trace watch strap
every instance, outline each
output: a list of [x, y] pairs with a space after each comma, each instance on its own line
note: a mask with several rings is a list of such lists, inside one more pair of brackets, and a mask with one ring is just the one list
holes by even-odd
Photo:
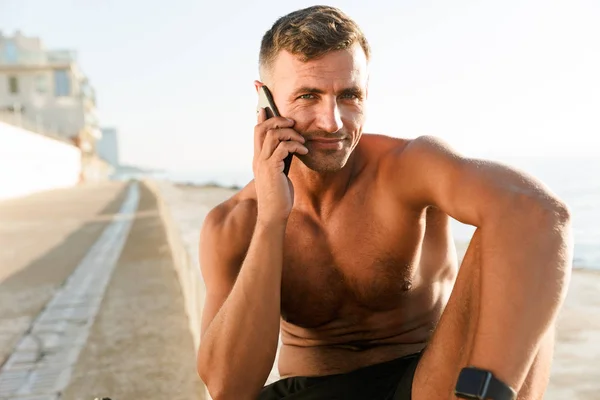
[[516, 399], [517, 393], [509, 386], [504, 383], [498, 379], [492, 374], [492, 376], [488, 386], [486, 395], [485, 399], [500, 400], [512, 400]]

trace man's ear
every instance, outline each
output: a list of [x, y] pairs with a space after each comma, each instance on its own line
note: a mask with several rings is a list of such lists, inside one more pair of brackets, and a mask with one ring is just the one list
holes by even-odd
[[260, 87], [264, 86], [264, 83], [260, 82], [262, 81], [256, 80], [254, 81], [254, 85], [255, 87], [257, 92], [259, 91]]

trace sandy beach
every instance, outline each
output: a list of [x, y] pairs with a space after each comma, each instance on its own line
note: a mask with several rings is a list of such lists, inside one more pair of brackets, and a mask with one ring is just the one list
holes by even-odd
[[[574, 268], [567, 298], [559, 316], [555, 352], [550, 384], [545, 397], [546, 400], [590, 400], [600, 398], [600, 371], [597, 360], [600, 359], [600, 296], [600, 271], [585, 270]], [[159, 186], [161, 194], [168, 205], [174, 220], [180, 229], [184, 244], [188, 249], [192, 263], [197, 266], [198, 260], [197, 248], [199, 231], [206, 213], [217, 204], [234, 194], [235, 190], [212, 187], [203, 187], [188, 185], [177, 185], [161, 182]], [[457, 243], [457, 251], [459, 255], [465, 250], [465, 243]], [[276, 379], [276, 371], [274, 370], [269, 380]]]

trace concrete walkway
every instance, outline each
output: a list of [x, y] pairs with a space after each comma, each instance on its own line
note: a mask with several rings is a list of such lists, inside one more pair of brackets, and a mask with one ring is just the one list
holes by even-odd
[[0, 250], [0, 365], [4, 364], [8, 355], [53, 294], [74, 270], [77, 265], [101, 234], [120, 207], [125, 195], [124, 184], [119, 183], [106, 184], [40, 193], [24, 198], [0, 202], [0, 242], [3, 246]]
[[54, 350], [46, 348], [35, 358], [19, 365], [14, 356], [17, 347], [22, 348], [28, 335], [38, 330], [39, 321], [50, 318], [44, 316], [45, 308], [65, 301], [70, 276], [74, 277], [89, 257], [88, 251], [101, 239], [101, 234], [115, 218], [124, 218], [118, 213], [126, 194], [125, 185], [120, 182], [54, 191], [0, 203], [0, 239], [4, 245], [0, 253], [0, 399], [91, 399], [107, 395], [113, 399], [203, 399], [202, 385], [195, 372], [195, 356], [181, 295], [162, 221], [157, 211], [156, 199], [146, 187], [139, 185], [139, 206], [128, 223], [129, 234], [120, 255], [110, 254], [121, 249], [110, 241], [96, 248], [96, 259], [102, 260], [102, 250], [106, 253], [106, 264], [97, 271], [107, 270], [113, 255], [114, 271], [105, 271], [106, 278], [96, 277], [87, 293], [79, 294], [89, 297], [99, 291], [100, 281], [106, 279], [107, 286], [94, 319], [77, 309], [80, 324], [90, 323], [86, 342], [69, 367], [68, 380], [62, 383], [63, 391], [51, 392], [62, 384], [55, 382], [67, 368], [54, 363], [54, 369], [39, 378], [40, 384], [34, 385], [32, 377], [24, 385], [16, 381], [24, 369], [39, 368]]

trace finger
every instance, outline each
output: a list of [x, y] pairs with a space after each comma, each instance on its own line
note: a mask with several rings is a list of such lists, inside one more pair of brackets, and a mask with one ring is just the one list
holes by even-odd
[[[254, 140], [255, 156], [261, 152], [267, 131], [271, 129], [279, 129], [288, 128], [294, 125], [294, 121], [286, 118], [280, 117], [274, 117], [266, 120], [263, 120], [255, 126], [254, 135]], [[259, 118], [266, 118], [266, 112], [262, 107], [259, 113]]]
[[260, 124], [267, 120], [266, 114], [266, 110], [262, 107], [260, 107], [257, 112], [257, 124]]
[[260, 127], [262, 123], [266, 120], [266, 112], [264, 108], [260, 107], [257, 113], [257, 125], [255, 126], [254, 143], [254, 156], [256, 157], [260, 154], [262, 147], [262, 142], [264, 139], [264, 135], [257, 134], [259, 130], [258, 127]]
[[265, 131], [269, 130], [270, 129], [279, 129], [288, 128], [292, 127], [295, 123], [295, 121], [291, 119], [283, 117], [272, 117], [263, 122], [264, 127]]
[[263, 158], [266, 159], [270, 157], [275, 149], [281, 142], [290, 141], [298, 142], [303, 144], [305, 141], [304, 137], [294, 130], [289, 128], [285, 129], [269, 130], [263, 142], [263, 148], [261, 152]]
[[307, 154], [308, 150], [305, 146], [300, 143], [293, 141], [286, 141], [284, 142], [280, 142], [279, 144], [272, 154], [271, 159], [276, 162], [282, 162], [288, 155], [292, 153], [303, 154]]

